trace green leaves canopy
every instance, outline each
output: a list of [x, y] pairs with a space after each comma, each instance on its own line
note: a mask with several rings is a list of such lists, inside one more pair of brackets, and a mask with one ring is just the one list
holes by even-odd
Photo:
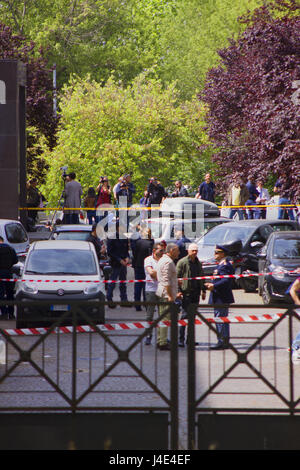
[[111, 77], [104, 86], [89, 79], [73, 78], [69, 86], [65, 88], [61, 101], [61, 118], [57, 147], [50, 153], [46, 151], [44, 155], [49, 166], [45, 190], [49, 200], [55, 204], [63, 187], [60, 180], [60, 167], [68, 164], [68, 171], [75, 171], [84, 188], [97, 185], [101, 175], [107, 175], [113, 185], [120, 176], [128, 172], [133, 172], [133, 181], [137, 188], [137, 197], [141, 197], [149, 177], [156, 175], [166, 187], [177, 178], [182, 178], [183, 182], [197, 186], [204, 172], [209, 169], [209, 153], [200, 154], [199, 147], [207, 143], [207, 139], [203, 130], [205, 109], [197, 99], [184, 103], [178, 101], [178, 92], [174, 83], [164, 88], [158, 79], [142, 73], [126, 88]]

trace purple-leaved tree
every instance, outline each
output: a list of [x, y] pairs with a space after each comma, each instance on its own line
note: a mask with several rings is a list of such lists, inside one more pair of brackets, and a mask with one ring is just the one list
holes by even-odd
[[276, 0], [271, 4], [258, 9], [252, 15], [239, 20], [247, 23], [247, 29], [236, 41], [232, 40], [229, 47], [220, 51], [221, 65], [209, 71], [204, 89], [199, 98], [207, 104], [209, 109], [207, 117], [209, 136], [216, 149], [214, 159], [219, 169], [219, 176], [223, 183], [229, 180], [233, 172], [238, 172], [245, 180], [249, 176], [268, 178], [270, 175], [279, 176], [288, 183], [293, 201], [300, 198], [300, 19], [300, 1], [291, 1]]

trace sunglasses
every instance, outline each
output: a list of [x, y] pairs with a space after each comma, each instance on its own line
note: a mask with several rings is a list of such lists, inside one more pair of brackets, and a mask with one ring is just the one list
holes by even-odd
[[223, 251], [221, 250], [215, 250], [214, 253], [216, 254], [223, 253]]

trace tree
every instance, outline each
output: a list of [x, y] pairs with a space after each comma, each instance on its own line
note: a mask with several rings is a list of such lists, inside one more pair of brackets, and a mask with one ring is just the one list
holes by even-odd
[[300, 140], [299, 101], [293, 99], [295, 92], [294, 86], [300, 78], [300, 53], [299, 42], [300, 20], [300, 7], [298, 2], [277, 0], [272, 4], [256, 10], [254, 14], [244, 19], [248, 27], [238, 40], [232, 40], [229, 47], [220, 51], [221, 65], [208, 73], [205, 87], [199, 98], [208, 105], [207, 121], [209, 128], [209, 137], [217, 149], [213, 159], [220, 169], [219, 174], [222, 179], [227, 174], [230, 179], [233, 169], [246, 179], [250, 175], [267, 178], [271, 175], [280, 175], [289, 185], [294, 198], [299, 198], [300, 194], [299, 178], [300, 174]]
[[[112, 77], [103, 85], [89, 79], [73, 78], [69, 86], [65, 87], [61, 102], [61, 117], [57, 147], [51, 152], [46, 152], [44, 156], [49, 166], [45, 190], [50, 201], [56, 202], [62, 189], [59, 181], [60, 167], [68, 165], [68, 171], [75, 171], [85, 189], [91, 186], [97, 186], [101, 175], [108, 176], [111, 184], [115, 183], [119, 177], [125, 173], [132, 172], [134, 182], [137, 188], [137, 197], [142, 194], [150, 177], [157, 176], [166, 187], [179, 177], [188, 183], [198, 185], [200, 178], [209, 167], [209, 152], [201, 155], [198, 148], [208, 142], [203, 130], [204, 122], [202, 118], [204, 112], [203, 105], [195, 98], [193, 103], [179, 103], [177, 90], [174, 83], [164, 88], [159, 80], [142, 73], [129, 86], [123, 86]], [[184, 180], [187, 174], [192, 178], [188, 181]]]
[[26, 65], [27, 73], [26, 100], [26, 113], [27, 125], [31, 128], [27, 135], [27, 168], [29, 175], [38, 177], [41, 182], [44, 169], [43, 163], [39, 158], [40, 150], [37, 144], [37, 135], [44, 136], [49, 148], [53, 148], [55, 141], [55, 135], [57, 123], [57, 119], [53, 116], [51, 71], [48, 67], [42, 50], [36, 51], [35, 46], [33, 42], [27, 43], [23, 36], [13, 34], [11, 29], [7, 26], [0, 24], [0, 59], [14, 59], [22, 61]]

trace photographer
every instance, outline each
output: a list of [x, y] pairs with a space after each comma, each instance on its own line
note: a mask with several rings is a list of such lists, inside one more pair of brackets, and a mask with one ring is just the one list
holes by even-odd
[[[101, 177], [98, 185], [97, 188], [96, 209], [98, 210], [106, 208], [110, 205], [111, 205], [111, 189], [107, 177]], [[101, 213], [97, 212], [96, 218], [96, 222], [98, 222], [107, 216], [107, 211]]]
[[79, 216], [81, 204], [82, 188], [80, 183], [76, 179], [76, 175], [73, 171], [68, 175], [66, 175], [66, 179], [67, 183], [65, 185], [64, 194], [65, 200], [64, 204], [64, 208], [65, 224], [79, 224]]
[[[123, 180], [118, 184], [116, 190], [116, 194], [118, 203], [119, 205], [120, 197], [125, 198], [125, 196], [127, 201], [126, 203], [126, 207], [130, 207], [132, 205], [132, 201], [133, 195], [134, 194], [136, 190], [132, 182], [131, 181], [131, 176], [130, 174], [126, 174], [125, 176], [124, 174]], [[124, 208], [124, 203], [122, 205]]]
[[149, 183], [147, 188], [148, 198], [148, 208], [152, 205], [160, 205], [163, 200], [167, 197], [167, 194], [164, 188], [157, 179], [156, 177], [153, 177], [149, 179]]

